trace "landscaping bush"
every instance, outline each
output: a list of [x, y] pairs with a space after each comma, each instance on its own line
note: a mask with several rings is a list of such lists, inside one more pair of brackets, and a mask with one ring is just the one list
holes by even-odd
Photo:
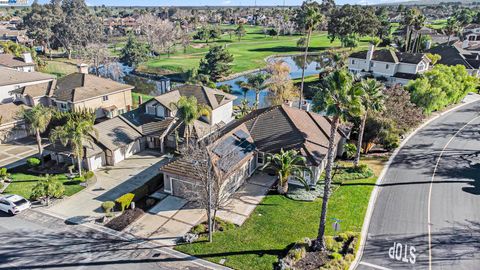
[[331, 259], [336, 260], [342, 260], [343, 258], [343, 257], [340, 253], [334, 252], [331, 254], [330, 255]]
[[7, 172], [7, 168], [0, 168], [0, 180], [7, 180], [10, 176], [11, 175]]
[[219, 231], [226, 231], [231, 230], [236, 228], [236, 225], [232, 223], [221, 219], [217, 217], [215, 218], [215, 222], [216, 230]]
[[83, 175], [85, 176], [83, 176], [85, 180], [88, 180], [94, 177], [94, 172], [92, 171], [88, 171]]
[[57, 177], [53, 176], [47, 175], [45, 179], [40, 179], [34, 187], [33, 186], [32, 193], [30, 199], [35, 200], [42, 198], [46, 198], [47, 206], [49, 203], [49, 198], [60, 198], [64, 195], [65, 189], [63, 185], [58, 179]]
[[300, 201], [314, 201], [318, 198], [323, 196], [323, 185], [319, 184], [307, 191], [304, 187], [292, 185], [289, 186], [289, 190], [286, 195], [289, 198], [293, 200]]
[[384, 147], [387, 151], [390, 151], [398, 147], [400, 143], [400, 137], [398, 134], [394, 133], [389, 133], [383, 138], [382, 143]]
[[32, 157], [30, 159], [29, 157], [26, 161], [28, 165], [28, 166], [32, 168], [37, 167], [39, 166], [41, 162], [38, 158]]
[[344, 148], [345, 152], [345, 154], [344, 154], [346, 159], [353, 159], [355, 157], [357, 149], [356, 145], [351, 143], [347, 143]]
[[107, 216], [110, 216], [111, 215], [111, 211], [115, 205], [115, 202], [111, 201], [106, 201], [101, 204], [103, 205], [101, 205]]
[[372, 169], [367, 166], [369, 165], [363, 164], [358, 165], [360, 166], [354, 167], [350, 167], [343, 169], [342, 169], [337, 173], [334, 176], [334, 182], [336, 183], [340, 183], [347, 180], [352, 180], [369, 178], [374, 176], [374, 173]]
[[191, 233], [199, 235], [200, 234], [206, 233], [207, 231], [207, 225], [206, 227], [204, 223], [196, 225], [191, 229]]
[[125, 229], [128, 225], [132, 223], [144, 214], [143, 210], [139, 208], [134, 208], [136, 209], [128, 209], [125, 211], [119, 216], [114, 218], [104, 226], [114, 230], [121, 231]]
[[125, 208], [126, 208], [130, 205], [133, 200], [135, 195], [132, 193], [127, 193], [114, 200], [121, 205], [121, 211], [124, 212]]

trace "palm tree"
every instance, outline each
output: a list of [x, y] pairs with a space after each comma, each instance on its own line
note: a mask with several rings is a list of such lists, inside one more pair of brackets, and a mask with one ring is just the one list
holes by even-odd
[[455, 18], [451, 18], [447, 20], [447, 24], [444, 29], [445, 29], [445, 33], [448, 35], [448, 39], [447, 43], [449, 46], [451, 39], [452, 35], [454, 35], [460, 32], [461, 32], [461, 25]]
[[273, 168], [278, 176], [279, 180], [277, 187], [278, 194], [286, 194], [288, 191], [288, 182], [291, 176], [292, 177], [298, 180], [303, 184], [304, 184], [307, 190], [310, 188], [308, 184], [303, 176], [305, 171], [309, 171], [309, 169], [305, 166], [306, 162], [306, 158], [302, 156], [298, 155], [298, 151], [292, 150], [285, 151], [281, 149], [280, 153], [272, 154], [268, 154], [266, 164], [261, 168], [263, 169], [269, 167]]
[[248, 89], [252, 89], [254, 90], [256, 94], [254, 108], [258, 108], [260, 96], [260, 92], [268, 87], [267, 81], [270, 77], [270, 75], [266, 73], [257, 73], [255, 74], [250, 74], [246, 76], [247, 80], [248, 81], [239, 83], [239, 86], [243, 89], [241, 90]]
[[51, 198], [59, 198], [63, 196], [65, 191], [63, 184], [59, 181], [57, 176], [47, 175], [46, 174], [44, 178], [39, 180], [36, 185], [32, 189], [32, 193], [31, 197], [36, 199], [40, 198], [44, 198], [48, 207]]
[[[415, 8], [411, 8], [406, 11], [404, 15], [403, 24], [406, 30], [405, 43], [405, 52], [409, 52], [411, 45], [411, 39], [412, 31], [415, 30], [417, 36], [418, 30], [422, 27], [426, 19], [424, 15], [419, 10]], [[412, 48], [412, 53], [415, 46], [415, 45]], [[415, 37], [416, 41], [417, 37]]]
[[52, 118], [53, 114], [52, 109], [39, 104], [30, 109], [22, 108], [21, 113], [20, 111], [21, 116], [25, 121], [28, 125], [29, 129], [36, 134], [36, 140], [38, 149], [39, 157], [42, 158], [43, 150], [42, 142], [41, 133], [45, 132]]
[[318, 233], [317, 239], [315, 245], [315, 250], [325, 250], [324, 236], [326, 223], [326, 217], [327, 209], [331, 186], [333, 164], [336, 154], [335, 148], [336, 136], [340, 121], [344, 119], [348, 116], [355, 116], [360, 114], [362, 110], [361, 96], [363, 93], [361, 88], [353, 87], [353, 76], [345, 69], [334, 71], [325, 78], [318, 87], [318, 91], [313, 100], [314, 110], [324, 112], [326, 115], [331, 116], [331, 125], [328, 150], [327, 155], [327, 162], [325, 172], [324, 193]]
[[355, 86], [362, 89], [364, 94], [362, 97], [362, 101], [364, 109], [364, 112], [361, 118], [360, 130], [358, 135], [356, 156], [354, 160], [354, 165], [356, 168], [359, 164], [363, 137], [368, 110], [369, 111], [377, 112], [383, 110], [383, 106], [384, 96], [382, 91], [384, 87], [383, 84], [374, 79], [370, 79], [363, 80]]
[[303, 99], [303, 93], [305, 76], [305, 72], [310, 41], [313, 30], [318, 27], [318, 26], [324, 20], [324, 16], [322, 15], [317, 3], [315, 2], [311, 2], [309, 3], [305, 3], [305, 12], [303, 15], [303, 21], [307, 35], [306, 41], [305, 42], [305, 46], [304, 57], [302, 65], [302, 71], [300, 91], [300, 95], [299, 108], [301, 108]]
[[58, 140], [60, 141], [63, 146], [71, 145], [73, 149], [74, 155], [77, 159], [77, 163], [79, 176], [82, 176], [82, 159], [84, 155], [83, 143], [92, 143], [93, 141], [92, 135], [98, 138], [98, 131], [94, 127], [94, 122], [90, 119], [80, 119], [77, 117], [73, 117], [68, 119], [65, 125], [55, 127], [50, 133], [50, 141], [53, 143]]
[[250, 106], [248, 101], [247, 99], [243, 99], [240, 104], [240, 105], [233, 106], [234, 111], [236, 111], [235, 117], [238, 119], [240, 119], [244, 117], [248, 114], [252, 112], [254, 109], [254, 108]]
[[210, 107], [202, 104], [197, 104], [197, 99], [193, 96], [187, 97], [182, 95], [177, 102], [172, 102], [171, 106], [177, 110], [177, 115], [185, 125], [185, 129], [186, 143], [187, 147], [188, 147], [190, 136], [190, 130], [193, 122], [202, 116], [209, 116], [211, 112]]

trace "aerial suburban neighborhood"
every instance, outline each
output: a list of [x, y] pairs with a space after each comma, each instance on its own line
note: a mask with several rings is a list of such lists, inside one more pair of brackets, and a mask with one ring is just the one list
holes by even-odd
[[196, 1], [28, 0], [0, 0], [0, 269], [249, 269], [308, 270], [480, 269], [480, 25], [480, 2], [473, 0], [371, 0]]

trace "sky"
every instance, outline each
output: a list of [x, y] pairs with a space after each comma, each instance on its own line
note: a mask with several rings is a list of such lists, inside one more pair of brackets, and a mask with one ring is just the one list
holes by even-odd
[[[96, 5], [119, 6], [254, 6], [256, 1], [256, 5], [266, 5], [271, 6], [284, 5], [301, 5], [302, 0], [86, 0], [88, 5]], [[340, 5], [345, 4], [372, 4], [387, 3], [402, 2], [405, 0], [336, 0], [335, 2]], [[46, 2], [46, 0], [41, 1], [42, 2]]]

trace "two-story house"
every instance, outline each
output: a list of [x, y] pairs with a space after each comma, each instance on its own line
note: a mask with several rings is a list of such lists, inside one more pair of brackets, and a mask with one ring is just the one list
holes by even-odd
[[[55, 77], [51, 75], [37, 72], [24, 72], [9, 68], [0, 67], [0, 103], [7, 103], [19, 100], [20, 101], [25, 100], [24, 104], [30, 105], [41, 98], [38, 92], [42, 92], [44, 94], [49, 91], [54, 83]], [[27, 90], [26, 94], [22, 96], [22, 94], [26, 88]], [[30, 92], [34, 87], [34, 91]], [[40, 88], [44, 90], [39, 90]]]
[[431, 61], [422, 53], [409, 53], [399, 52], [387, 49], [376, 50], [374, 45], [370, 44], [368, 51], [360, 51], [351, 54], [348, 59], [348, 69], [355, 74], [366, 75], [371, 75], [379, 79], [383, 79], [389, 85], [399, 84], [405, 85], [410, 80], [417, 78], [419, 74], [423, 73], [429, 69]]
[[7, 53], [0, 54], [0, 66], [8, 68], [17, 69], [15, 70], [26, 72], [31, 72], [35, 71], [35, 64], [30, 53], [27, 52], [22, 54], [22, 57], [17, 57], [11, 54], [5, 54]]
[[97, 118], [111, 118], [130, 110], [132, 105], [131, 91], [134, 87], [132, 86], [89, 74], [87, 65], [79, 65], [79, 72], [73, 73], [59, 79], [51, 97], [53, 105], [57, 107], [60, 111], [67, 111], [75, 109], [91, 109], [95, 111]]

